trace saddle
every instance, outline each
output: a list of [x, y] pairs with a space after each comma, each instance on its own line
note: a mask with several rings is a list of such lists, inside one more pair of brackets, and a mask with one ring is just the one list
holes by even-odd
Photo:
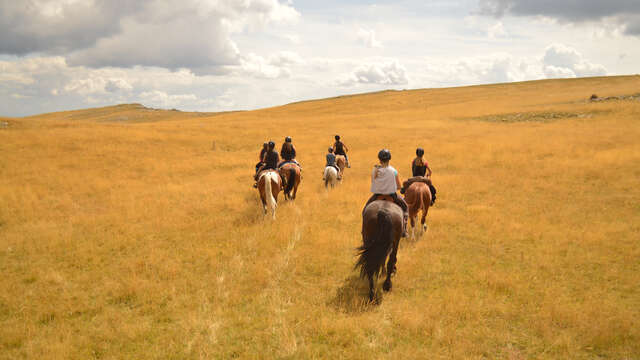
[[422, 176], [417, 176], [410, 178], [403, 182], [403, 188], [407, 188], [412, 184], [416, 182], [422, 182], [428, 185], [432, 184], [431, 183], [431, 181], [429, 178]]
[[391, 202], [395, 204], [395, 202], [392, 196], [389, 195], [379, 194], [375, 197], [375, 200], [380, 200], [387, 201]]
[[416, 182], [420, 182], [424, 183], [429, 186], [433, 185], [432, 184], [430, 178], [429, 178], [422, 176], [416, 176], [414, 177], [407, 179], [409, 180], [404, 181], [401, 189], [401, 194], [404, 194], [407, 189], [408, 189], [410, 185]]

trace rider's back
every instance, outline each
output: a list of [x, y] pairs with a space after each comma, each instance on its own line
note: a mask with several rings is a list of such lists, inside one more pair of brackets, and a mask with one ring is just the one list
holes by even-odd
[[265, 155], [265, 169], [276, 169], [279, 161], [279, 157], [277, 152], [273, 151], [267, 151]]
[[425, 176], [426, 172], [427, 166], [426, 162], [420, 158], [415, 158], [412, 164], [412, 173], [414, 177], [417, 176]]
[[286, 142], [282, 145], [281, 150], [281, 155], [284, 161], [285, 160], [291, 160], [295, 158], [296, 157], [296, 153], [295, 148], [292, 143]]
[[333, 153], [327, 153], [326, 158], [327, 166], [331, 166], [335, 165], [336, 157]]
[[372, 175], [371, 192], [375, 194], [392, 194], [396, 192], [397, 188], [396, 178], [398, 171], [391, 166], [378, 166], [373, 169]]

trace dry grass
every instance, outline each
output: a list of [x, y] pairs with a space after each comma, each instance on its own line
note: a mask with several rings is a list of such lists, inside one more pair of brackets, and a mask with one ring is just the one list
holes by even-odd
[[[300, 103], [252, 112], [210, 115], [167, 112], [147, 123], [146, 110], [118, 107], [4, 120], [10, 123], [0, 133], [0, 358], [355, 358], [640, 359], [640, 121], [640, 101], [586, 102], [591, 93], [607, 96], [638, 93], [640, 76], [535, 82], [450, 89], [389, 92]], [[368, 175], [379, 147], [391, 148], [394, 164], [406, 178], [414, 148], [424, 146], [440, 196], [428, 218], [429, 232], [419, 241], [402, 241], [393, 292], [383, 295], [380, 305], [366, 305], [366, 287], [353, 270], [355, 247], [360, 244], [360, 209], [368, 195]], [[296, 204], [280, 204], [276, 222], [263, 221], [251, 181], [252, 167], [262, 142], [269, 137], [280, 142], [286, 134], [294, 137], [305, 171]], [[339, 132], [351, 148], [352, 166], [340, 187], [327, 194], [321, 186], [322, 157], [334, 134]], [[494, 122], [479, 119], [517, 114], [589, 114], [556, 118], [552, 121]]]

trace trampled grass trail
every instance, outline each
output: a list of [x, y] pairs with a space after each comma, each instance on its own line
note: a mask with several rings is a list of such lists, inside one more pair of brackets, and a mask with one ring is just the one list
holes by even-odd
[[[640, 357], [640, 206], [640, 102], [633, 100], [587, 101], [592, 92], [604, 97], [639, 93], [640, 76], [532, 82], [448, 89], [387, 92], [314, 101], [249, 112], [213, 114], [149, 111], [134, 105], [2, 120], [10, 125], [0, 129], [0, 353], [0, 358], [266, 358], [430, 358], [579, 359]], [[369, 194], [369, 175], [380, 147], [392, 149], [392, 163], [406, 179], [417, 146], [425, 148], [439, 196], [428, 217], [429, 230], [420, 240], [401, 240], [393, 292], [380, 294], [380, 304], [366, 304], [367, 287], [354, 270], [355, 248], [360, 245], [360, 211]], [[264, 220], [251, 176], [262, 142], [272, 138], [279, 146], [286, 135], [292, 136], [305, 171], [296, 202], [284, 203], [280, 195], [276, 221]], [[325, 150], [339, 133], [350, 148], [351, 167], [341, 185], [327, 193], [321, 182]]]

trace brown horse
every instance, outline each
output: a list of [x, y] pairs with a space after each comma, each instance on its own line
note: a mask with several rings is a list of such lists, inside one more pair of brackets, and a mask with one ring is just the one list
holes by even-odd
[[[413, 182], [407, 189], [405, 195], [405, 201], [407, 202], [410, 222], [412, 229], [412, 238], [414, 238], [421, 233], [427, 231], [426, 218], [431, 202], [432, 195], [427, 184], [423, 182]], [[416, 223], [417, 216], [419, 211], [422, 211], [421, 223], [421, 227], [418, 234], [416, 234]]]
[[339, 168], [341, 177], [344, 178], [344, 170], [346, 167], [346, 158], [342, 155], [336, 155], [336, 164]]
[[[295, 200], [297, 192], [297, 190], [301, 180], [301, 175], [299, 166], [294, 163], [286, 163], [280, 167], [279, 172], [283, 180], [283, 187], [285, 200]], [[291, 190], [293, 190], [293, 194], [291, 194]]]
[[266, 217], [268, 209], [267, 206], [272, 209], [272, 219], [275, 219], [275, 215], [277, 204], [277, 197], [281, 188], [281, 184], [280, 175], [274, 170], [267, 170], [260, 173], [258, 181], [258, 188], [263, 207], [264, 214]]
[[375, 293], [374, 288], [374, 281], [379, 275], [384, 267], [388, 254], [389, 258], [387, 263], [386, 278], [383, 285], [384, 291], [388, 291], [392, 289], [391, 276], [396, 270], [396, 258], [399, 242], [403, 229], [403, 216], [402, 209], [391, 201], [381, 200], [377, 200], [370, 203], [365, 209], [363, 213], [363, 226], [362, 230], [363, 244], [359, 249], [359, 257], [355, 267], [360, 269], [360, 276], [363, 278], [367, 277], [369, 284], [369, 300], [372, 301]]

